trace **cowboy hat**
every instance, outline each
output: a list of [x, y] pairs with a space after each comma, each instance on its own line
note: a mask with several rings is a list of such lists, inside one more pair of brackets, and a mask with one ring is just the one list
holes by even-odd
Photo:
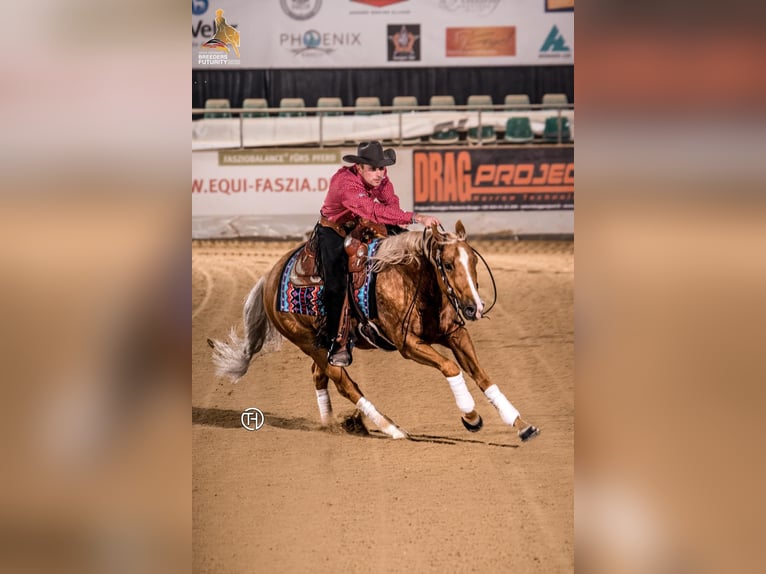
[[357, 155], [345, 155], [342, 159], [347, 162], [358, 164], [366, 164], [375, 167], [384, 167], [392, 165], [396, 163], [396, 155], [394, 149], [390, 149], [383, 150], [380, 141], [373, 141], [369, 142], [363, 142], [358, 145]]

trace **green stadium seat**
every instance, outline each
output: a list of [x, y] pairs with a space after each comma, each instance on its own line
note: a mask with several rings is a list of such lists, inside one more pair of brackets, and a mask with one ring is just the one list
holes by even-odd
[[[262, 110], [268, 108], [268, 101], [263, 98], [247, 98], [243, 100], [242, 107], [243, 109]], [[249, 111], [242, 113], [243, 118], [268, 117], [268, 112], [264, 111]]]
[[375, 96], [371, 97], [357, 97], [355, 101], [355, 115], [376, 115], [381, 113], [381, 103], [379, 97]]
[[504, 101], [504, 105], [509, 107], [512, 111], [513, 109], [526, 110], [530, 109], [530, 99], [528, 94], [506, 94]]
[[227, 111], [218, 111], [221, 110], [227, 110], [231, 108], [229, 100], [224, 98], [213, 98], [205, 100], [205, 110], [217, 110], [215, 111], [207, 111], [203, 114], [205, 119], [231, 118], [232, 116], [231, 112]]
[[[493, 143], [497, 139], [494, 126], [490, 125], [482, 125], [479, 127], [468, 128], [467, 139], [470, 143]], [[470, 110], [483, 109], [490, 111], [493, 104], [491, 96], [487, 95], [469, 95], [467, 102]]]
[[[317, 108], [339, 108], [343, 107], [343, 103], [340, 97], [319, 97], [317, 101]], [[329, 116], [338, 116], [343, 115], [343, 112], [339, 110], [334, 110], [332, 111], [326, 111], [318, 112], [318, 115]]]
[[304, 117], [307, 113], [302, 109], [306, 107], [303, 98], [281, 98], [279, 106], [280, 110], [278, 114], [279, 117]]
[[548, 93], [543, 95], [542, 102], [542, 107], [547, 109], [554, 108], [564, 108], [568, 107], [569, 103], [566, 94], [562, 93]]
[[531, 127], [530, 119], [525, 116], [515, 116], [507, 119], [504, 141], [512, 143], [525, 143], [533, 141], [534, 137]]
[[[453, 144], [459, 142], [459, 135], [457, 130], [453, 128], [437, 130], [429, 136], [429, 142], [436, 144]], [[429, 106], [432, 111], [448, 111], [455, 108], [455, 101], [453, 95], [433, 95], [429, 100]]]
[[[397, 108], [405, 108], [401, 113], [411, 113], [417, 110], [408, 109], [419, 105], [416, 96], [395, 96], [392, 101], [392, 107]], [[400, 142], [404, 145], [413, 145], [421, 142], [420, 136], [415, 138], [405, 138]], [[398, 143], [398, 138], [393, 142]], [[396, 109], [393, 113], [399, 113]]]
[[[553, 116], [546, 118], [543, 136], [543, 140], [550, 142], [559, 142], [559, 116]], [[571, 135], [568, 118], [561, 116], [561, 142], [567, 142], [571, 141]]]

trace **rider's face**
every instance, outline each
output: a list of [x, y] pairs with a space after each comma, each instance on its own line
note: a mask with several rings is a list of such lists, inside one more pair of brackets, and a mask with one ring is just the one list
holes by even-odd
[[378, 168], [368, 165], [363, 164], [359, 166], [361, 175], [364, 181], [369, 185], [376, 188], [379, 185], [386, 173], [386, 167], [380, 167]]

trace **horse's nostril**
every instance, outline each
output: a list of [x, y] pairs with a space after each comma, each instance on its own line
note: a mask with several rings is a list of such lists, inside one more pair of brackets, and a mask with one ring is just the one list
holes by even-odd
[[476, 309], [473, 305], [469, 305], [464, 307], [464, 313], [466, 317], [471, 318], [475, 317], [476, 313]]

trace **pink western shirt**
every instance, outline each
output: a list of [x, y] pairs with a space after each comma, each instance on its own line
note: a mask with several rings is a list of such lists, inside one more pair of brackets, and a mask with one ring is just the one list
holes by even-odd
[[331, 179], [329, 189], [321, 211], [322, 215], [335, 222], [342, 223], [359, 216], [381, 224], [405, 225], [412, 223], [413, 212], [402, 210], [392, 184], [386, 174], [379, 185], [374, 188], [369, 187], [357, 172], [355, 166], [344, 166], [337, 171]]

